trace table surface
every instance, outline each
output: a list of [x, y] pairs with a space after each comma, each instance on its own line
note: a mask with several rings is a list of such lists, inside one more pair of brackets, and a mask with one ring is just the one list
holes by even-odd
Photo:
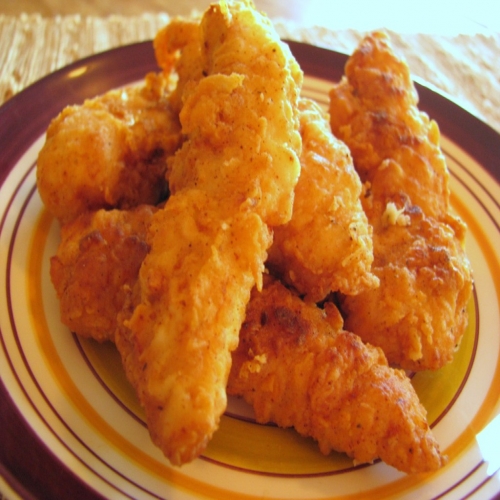
[[[336, 0], [255, 0], [256, 6], [273, 18], [280, 17], [307, 25], [321, 25], [331, 29], [353, 28], [367, 30], [382, 26], [391, 29], [422, 33], [427, 31], [444, 34], [470, 33], [487, 30], [500, 31], [500, 2], [489, 0], [476, 0], [472, 2], [459, 2], [447, 0], [421, 0], [417, 9], [414, 2], [395, 0], [352, 0], [348, 2]], [[172, 15], [189, 15], [193, 9], [205, 9], [208, 0], [184, 0], [180, 1], [164, 0], [126, 0], [119, 3], [113, 0], [8, 0], [0, 3], [0, 13], [15, 15], [23, 13], [38, 13], [47, 16], [79, 14], [97, 16], [105, 16], [116, 14], [136, 16], [146, 12], [155, 13], [167, 11]]]

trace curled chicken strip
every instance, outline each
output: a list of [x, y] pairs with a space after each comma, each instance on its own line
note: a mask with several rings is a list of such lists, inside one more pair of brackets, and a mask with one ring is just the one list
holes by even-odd
[[303, 98], [299, 103], [302, 144], [300, 177], [296, 187], [292, 219], [286, 224], [275, 228], [273, 245], [270, 250], [267, 265], [286, 282], [292, 285], [309, 300], [316, 302], [323, 300], [330, 292], [341, 292], [350, 296], [378, 286], [378, 280], [371, 272], [373, 256], [372, 231], [360, 201], [362, 186], [347, 146], [333, 136], [326, 113], [313, 101]]
[[372, 271], [380, 280], [380, 287], [354, 296], [344, 296], [341, 307], [346, 316], [346, 327], [367, 342], [381, 347], [391, 363], [409, 370], [437, 369], [450, 362], [467, 326], [467, 308], [472, 292], [472, 275], [469, 261], [464, 249], [466, 228], [462, 220], [452, 213], [450, 204], [449, 173], [439, 142], [440, 136], [437, 124], [417, 108], [418, 97], [405, 61], [395, 55], [387, 35], [383, 32], [375, 32], [365, 38], [346, 64], [345, 76], [330, 92], [330, 119], [333, 132], [350, 147], [355, 166], [366, 185], [363, 206], [373, 227], [374, 257]]
[[118, 332], [116, 340], [127, 374], [145, 410], [148, 427], [153, 440], [174, 465], [189, 462], [203, 451], [216, 429], [227, 402], [225, 391], [231, 360], [252, 288], [261, 286], [267, 250], [272, 242], [270, 227], [287, 222], [292, 214], [293, 191], [300, 173], [299, 157], [301, 145], [296, 108], [303, 75], [287, 47], [280, 41], [270, 22], [255, 10], [250, 2], [222, 2], [210, 6], [202, 18], [198, 32], [199, 51], [180, 51], [180, 61], [200, 54], [204, 77], [184, 83], [180, 119], [186, 139], [170, 166], [169, 185], [172, 193], [164, 208], [154, 215], [149, 234], [150, 251], [141, 266], [138, 287], [134, 292], [131, 317]]
[[129, 209], [141, 204], [156, 204], [166, 195], [167, 187], [165, 176], [167, 168], [167, 158], [173, 154], [180, 144], [180, 127], [177, 114], [173, 110], [168, 99], [171, 82], [163, 74], [150, 73], [140, 85], [112, 91], [92, 99], [87, 100], [81, 105], [68, 106], [49, 124], [45, 142], [38, 156], [37, 171], [37, 186], [44, 205], [62, 224], [69, 222], [84, 212], [115, 208]]
[[183, 91], [186, 83], [200, 80], [204, 75], [202, 48], [200, 42], [200, 36], [199, 21], [192, 19], [187, 19], [180, 17], [174, 19], [159, 31], [156, 35], [153, 42], [156, 60], [168, 79], [174, 71], [178, 82], [169, 97], [169, 101], [176, 113], [179, 114], [182, 108]]
[[258, 423], [274, 422], [281, 427], [294, 427], [301, 435], [314, 438], [325, 455], [334, 450], [347, 453], [357, 463], [371, 462], [378, 458], [405, 473], [418, 473], [436, 470], [446, 462], [428, 425], [425, 411], [406, 374], [401, 370], [390, 368], [382, 351], [378, 348], [363, 344], [359, 337], [342, 329], [342, 317], [333, 303], [326, 303], [324, 310], [303, 301], [278, 282], [271, 282], [265, 286], [262, 292], [255, 290], [247, 309], [247, 315], [240, 334], [240, 343], [233, 356], [233, 364], [228, 385], [228, 393], [242, 397], [253, 406]]
[[156, 207], [142, 205], [129, 210], [99, 210], [95, 212], [85, 212], [61, 227], [61, 240], [56, 253], [50, 260], [50, 276], [60, 302], [61, 321], [73, 332], [100, 342], [107, 341], [114, 341], [115, 332], [118, 327], [117, 316], [121, 311], [131, 289], [137, 282], [140, 267], [149, 249], [145, 239]]

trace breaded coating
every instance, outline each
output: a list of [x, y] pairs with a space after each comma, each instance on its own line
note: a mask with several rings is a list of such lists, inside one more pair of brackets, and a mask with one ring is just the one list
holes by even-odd
[[100, 342], [108, 340], [114, 341], [114, 337], [117, 326], [117, 315], [121, 311], [129, 289], [134, 286], [138, 278], [140, 266], [149, 249], [146, 240], [147, 231], [156, 208], [149, 206], [139, 206], [129, 211], [121, 210], [86, 212], [61, 228], [61, 240], [56, 255], [51, 258], [50, 275], [60, 302], [61, 321], [73, 332], [85, 337], [92, 338]]
[[372, 182], [375, 176], [383, 177], [383, 168], [387, 160], [393, 160], [400, 168], [398, 175], [392, 175], [387, 184], [395, 184], [392, 188], [395, 192], [402, 191], [428, 215], [438, 218], [449, 211], [449, 173], [439, 144], [440, 136], [438, 124], [418, 109], [418, 96], [406, 61], [394, 53], [388, 35], [381, 31], [367, 35], [350, 57], [345, 67], [345, 77], [330, 90], [330, 122], [333, 133], [348, 145], [354, 160], [355, 167], [363, 182]]
[[174, 19], [158, 32], [153, 41], [154, 50], [157, 63], [162, 69], [167, 78], [174, 73], [177, 79], [177, 84], [169, 96], [170, 104], [177, 114], [181, 112], [184, 89], [186, 83], [199, 81], [204, 75], [203, 59], [200, 38], [199, 20], [180, 18]]
[[128, 377], [135, 389], [146, 413], [146, 419], [153, 442], [160, 447], [172, 463], [178, 465], [192, 460], [202, 452], [216, 429], [227, 402], [225, 389], [231, 360], [230, 353], [237, 345], [239, 331], [252, 286], [260, 283], [265, 250], [271, 241], [267, 228], [256, 214], [243, 211], [224, 220], [217, 211], [217, 202], [198, 190], [189, 190], [182, 196], [172, 196], [165, 208], [157, 213], [150, 229], [152, 249], [141, 267], [139, 296], [134, 299], [139, 302], [125, 328], [119, 330], [116, 341]]
[[227, 402], [225, 391], [231, 360], [252, 287], [260, 288], [267, 251], [272, 241], [269, 226], [286, 222], [291, 218], [294, 188], [300, 173], [299, 155], [301, 143], [296, 109], [302, 78], [299, 67], [266, 18], [256, 12], [250, 2], [222, 2], [209, 7], [200, 24], [200, 51], [205, 78], [185, 83], [180, 117], [185, 141], [172, 162], [169, 182], [171, 194], [164, 208], [155, 214], [149, 235], [150, 250], [140, 270], [139, 289], [131, 301], [139, 303], [117, 337], [117, 343], [127, 374], [145, 409], [147, 423], [153, 440], [174, 465], [189, 462], [202, 452], [216, 429]]
[[297, 155], [301, 148], [297, 106], [303, 75], [288, 47], [282, 43], [268, 19], [251, 8], [251, 2], [227, 2], [228, 12], [223, 8], [226, 2], [211, 6], [202, 20], [203, 44], [203, 72], [211, 77], [188, 82], [184, 89], [182, 110], [180, 114], [183, 134], [189, 137], [189, 143], [177, 152], [169, 179], [171, 194], [186, 189], [202, 189], [232, 210], [236, 207], [257, 212], [268, 225], [275, 226], [290, 221], [295, 187], [300, 173]]
[[362, 340], [381, 347], [391, 363], [409, 370], [439, 369], [451, 360], [467, 326], [467, 307], [472, 291], [472, 280], [470, 264], [464, 249], [466, 228], [462, 220], [451, 212], [448, 168], [439, 144], [439, 130], [437, 124], [417, 108], [417, 94], [406, 63], [395, 55], [385, 32], [375, 32], [365, 38], [346, 64], [346, 75], [331, 91], [330, 115], [333, 132], [350, 147], [355, 166], [366, 185], [362, 203], [372, 227], [374, 259], [372, 271], [380, 280], [380, 287], [355, 296], [345, 296], [342, 300], [342, 309], [345, 314], [346, 328], [361, 336]]
[[359, 337], [342, 329], [342, 318], [333, 303], [326, 303], [325, 310], [303, 301], [278, 282], [266, 284], [262, 292], [254, 290], [240, 336], [240, 343], [233, 356], [233, 363], [228, 385], [228, 393], [242, 397], [253, 406], [257, 421], [261, 423], [273, 422], [282, 427], [294, 427], [301, 435], [314, 438], [325, 455], [334, 450], [347, 453], [357, 463], [371, 462], [378, 458], [403, 472], [416, 473], [436, 470], [446, 462], [427, 423], [425, 410], [419, 401], [409, 379], [403, 371], [390, 368], [381, 349], [363, 344]]
[[360, 335], [364, 340], [382, 347], [390, 362], [414, 371], [441, 367], [452, 360], [457, 345], [467, 325], [467, 306], [471, 292], [470, 270], [460, 242], [451, 226], [424, 215], [418, 206], [414, 206], [405, 210], [408, 225], [389, 224], [374, 233], [374, 244], [376, 255], [373, 271], [380, 279], [380, 288], [352, 297], [344, 297], [341, 306], [347, 317], [346, 327]]
[[292, 219], [286, 224], [275, 229], [273, 245], [270, 250], [267, 265], [286, 282], [292, 285], [309, 300], [316, 302], [323, 300], [329, 293], [339, 291], [345, 294], [354, 295], [378, 285], [378, 281], [371, 272], [373, 257], [372, 228], [368, 223], [360, 201], [362, 186], [346, 145], [334, 137], [330, 129], [328, 117], [314, 101], [303, 98], [299, 103], [302, 144], [300, 177], [296, 187]]
[[167, 158], [175, 152], [180, 142], [180, 127], [177, 116], [171, 109], [168, 99], [169, 88], [168, 81], [163, 75], [150, 73], [142, 85], [108, 92], [101, 96], [85, 101], [83, 105], [76, 105], [65, 108], [48, 126], [46, 141], [39, 154], [37, 168], [37, 184], [40, 195], [47, 209], [62, 223], [69, 222], [85, 211], [114, 208], [128, 209], [141, 204], [157, 204], [165, 195], [167, 187], [165, 178]]

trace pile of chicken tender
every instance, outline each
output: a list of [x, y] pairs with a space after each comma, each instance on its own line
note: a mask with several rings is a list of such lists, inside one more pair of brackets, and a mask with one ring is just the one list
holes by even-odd
[[115, 90], [63, 110], [50, 124], [37, 164], [37, 187], [46, 208], [61, 223], [61, 241], [49, 269], [60, 302], [61, 321], [80, 336], [116, 343], [127, 376], [142, 406], [151, 438], [173, 465], [181, 465], [200, 457], [218, 428], [229, 395], [243, 398], [253, 409], [257, 422], [295, 428], [299, 434], [316, 439], [321, 453], [344, 452], [357, 464], [380, 460], [408, 474], [436, 471], [446, 463], [408, 374], [438, 369], [451, 361], [467, 326], [467, 307], [472, 291], [471, 268], [464, 249], [465, 223], [451, 211], [448, 168], [442, 152], [438, 125], [418, 109], [418, 98], [406, 61], [396, 55], [385, 31], [368, 33], [347, 61], [343, 78], [331, 87], [328, 112], [300, 93], [304, 74], [287, 45], [281, 41], [269, 19], [248, 0], [229, 0], [211, 4], [200, 18], [175, 18], [155, 36], [154, 47], [158, 68], [137, 85]]

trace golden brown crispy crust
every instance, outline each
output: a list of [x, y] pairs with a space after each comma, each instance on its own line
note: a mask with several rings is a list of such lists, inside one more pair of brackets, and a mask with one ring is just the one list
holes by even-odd
[[356, 168], [366, 183], [362, 202], [369, 221], [373, 227], [374, 274], [380, 279], [380, 287], [364, 293], [357, 297], [345, 297], [341, 303], [346, 317], [346, 327], [361, 336], [365, 341], [382, 347], [390, 362], [410, 370], [438, 369], [451, 360], [467, 326], [467, 305], [472, 292], [472, 281], [470, 265], [464, 250], [465, 224], [450, 212], [449, 175], [444, 156], [439, 145], [439, 131], [436, 123], [417, 108], [417, 95], [406, 63], [395, 55], [385, 32], [376, 32], [365, 37], [346, 65], [346, 74], [330, 93], [330, 119], [333, 132], [350, 147]]
[[470, 298], [472, 285], [470, 270], [461, 245], [452, 229], [447, 225], [425, 216], [417, 207], [404, 211], [409, 220], [409, 226], [389, 225], [374, 234], [375, 259], [373, 271], [380, 279], [380, 288], [354, 297], [345, 297], [342, 303], [343, 310], [346, 315], [346, 328], [359, 334], [365, 341], [382, 347], [390, 362], [409, 370], [436, 369], [450, 362], [453, 357], [467, 324], [467, 306]]
[[[448, 173], [444, 157], [439, 147], [439, 130], [437, 124], [417, 108], [418, 97], [406, 62], [394, 53], [389, 38], [385, 32], [374, 32], [364, 38], [349, 59], [345, 68], [345, 77], [330, 90], [330, 121], [333, 132], [349, 146], [358, 172], [363, 182], [371, 182], [385, 160], [392, 159], [397, 162], [402, 170], [404, 191], [430, 216], [447, 212], [449, 203]], [[434, 193], [430, 198], [428, 192]]]
[[210, 203], [200, 192], [189, 191], [189, 196], [172, 197], [164, 209], [157, 213], [149, 230], [153, 237], [151, 251], [142, 265], [140, 275], [140, 287], [135, 298], [138, 302], [130, 319], [118, 333], [116, 340], [128, 378], [135, 388], [146, 413], [146, 418], [152, 439], [164, 452], [171, 462], [178, 465], [194, 459], [203, 451], [218, 425], [219, 419], [226, 406], [225, 388], [230, 364], [230, 352], [235, 348], [250, 289], [259, 278], [269, 239], [266, 227], [255, 214], [242, 214], [214, 225]]
[[180, 143], [180, 125], [166, 97], [169, 91], [168, 81], [161, 75], [149, 74], [141, 86], [111, 91], [101, 96], [86, 101], [83, 105], [66, 107], [48, 126], [46, 142], [39, 154], [37, 168], [37, 186], [41, 197], [48, 210], [63, 223], [70, 221], [85, 211], [114, 208], [128, 209], [141, 204], [156, 204], [164, 197], [167, 187], [165, 177], [168, 157], [172, 155]]
[[278, 282], [265, 285], [262, 292], [254, 291], [240, 335], [240, 343], [235, 353], [228, 385], [228, 393], [244, 397], [253, 407], [258, 423], [274, 422], [283, 427], [294, 427], [300, 434], [317, 439], [321, 451], [326, 454], [333, 450], [345, 452], [358, 463], [371, 462], [378, 458], [403, 471], [410, 473], [434, 471], [445, 463], [426, 420], [426, 413], [404, 372], [390, 368], [381, 350], [362, 343], [359, 337], [342, 329], [342, 318], [333, 303], [327, 303], [324, 310], [304, 302]]
[[378, 285], [378, 281], [371, 272], [373, 257], [372, 229], [368, 222], [360, 201], [362, 187], [348, 148], [331, 133], [328, 117], [315, 102], [302, 98], [299, 103], [301, 135], [302, 139], [301, 172], [296, 188], [292, 218], [287, 224], [275, 228], [273, 245], [270, 250], [267, 265], [285, 281], [293, 286], [309, 300], [316, 302], [323, 300], [330, 292], [340, 291], [346, 294], [353, 295]]
[[[268, 20], [256, 12], [250, 2], [227, 2], [210, 6], [198, 27], [199, 50], [184, 50], [176, 44], [172, 48], [181, 55], [177, 67], [198, 68], [189, 58], [200, 58], [204, 74], [182, 83], [182, 106], [180, 117], [185, 141], [170, 165], [169, 184], [171, 195], [164, 208], [155, 214], [149, 233], [151, 249], [141, 266], [138, 291], [133, 297], [138, 303], [129, 319], [118, 333], [117, 342], [127, 373], [144, 407], [151, 436], [171, 462], [178, 465], [191, 461], [201, 453], [217, 428], [227, 402], [225, 389], [231, 361], [230, 353], [235, 349], [251, 290], [255, 285], [260, 288], [266, 253], [272, 241], [269, 226], [286, 222], [291, 218], [293, 193], [300, 169], [298, 156], [301, 144], [296, 107], [302, 75], [288, 48], [282, 43]], [[190, 47], [190, 35], [182, 40]]]
[[200, 39], [199, 21], [193, 19], [175, 18], [157, 33], [153, 42], [156, 60], [159, 66], [163, 69], [163, 73], [168, 77], [174, 73], [178, 81], [168, 99], [177, 116], [182, 108], [182, 98], [186, 83], [200, 80], [204, 75], [203, 60]]
[[129, 287], [133, 286], [137, 280], [140, 266], [149, 249], [146, 238], [148, 228], [156, 208], [148, 206], [141, 206], [129, 211], [112, 210], [108, 211], [86, 212], [70, 223], [64, 225], [61, 231], [61, 240], [56, 255], [51, 258], [51, 278], [60, 302], [61, 321], [77, 334], [100, 341], [113, 340], [117, 326], [117, 315], [121, 310]]
[[[391, 193], [403, 192], [428, 215], [438, 218], [449, 211], [449, 173], [439, 143], [440, 137], [438, 125], [418, 109], [418, 98], [407, 63], [395, 54], [386, 32], [374, 32], [364, 38], [346, 64], [344, 78], [330, 90], [330, 121], [333, 133], [347, 144], [352, 154], [356, 168], [363, 182], [384, 182]], [[398, 165], [398, 172], [393, 171], [389, 179], [384, 172], [384, 168], [389, 160]]]

